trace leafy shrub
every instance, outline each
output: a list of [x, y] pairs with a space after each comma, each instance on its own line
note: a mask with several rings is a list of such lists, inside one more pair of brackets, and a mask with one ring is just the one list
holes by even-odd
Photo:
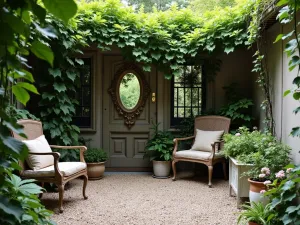
[[85, 150], [84, 157], [86, 162], [89, 163], [105, 162], [108, 158], [108, 154], [103, 149], [97, 148], [89, 148], [86, 152]]
[[172, 158], [172, 154], [174, 145], [173, 141], [173, 137], [171, 133], [166, 131], [159, 131], [158, 129], [158, 125], [160, 124], [153, 124], [153, 128], [150, 128], [154, 130], [154, 136], [150, 139], [148, 141], [146, 146], [146, 150], [145, 157], [149, 157], [151, 161], [154, 160], [166, 161], [170, 161]]
[[288, 165], [283, 173], [285, 177], [284, 179], [279, 178], [274, 181], [273, 184], [269, 185], [269, 190], [264, 194], [269, 197], [270, 197], [271, 201], [271, 209], [273, 209], [272, 216], [280, 222], [278, 224], [292, 225], [293, 224], [299, 224], [300, 218], [300, 204], [297, 204], [297, 200], [300, 196], [300, 191], [299, 187], [300, 183], [300, 166]]
[[257, 179], [261, 172], [261, 168], [268, 167], [270, 170], [270, 175], [269, 179], [274, 180], [275, 178], [275, 173], [282, 169], [286, 165], [289, 163], [289, 157], [290, 147], [279, 142], [275, 137], [268, 133], [264, 134], [259, 131], [255, 130], [251, 133], [248, 128], [243, 127], [239, 129], [240, 133], [236, 133], [235, 135], [229, 134], [225, 134], [224, 137], [225, 142], [223, 154], [224, 153], [226, 157], [231, 157], [236, 159], [240, 162], [248, 164], [253, 164], [253, 168], [246, 174], [252, 178]]

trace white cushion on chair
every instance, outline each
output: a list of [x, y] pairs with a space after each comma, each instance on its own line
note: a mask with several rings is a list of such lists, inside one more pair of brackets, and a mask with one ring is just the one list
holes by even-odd
[[[28, 165], [31, 169], [36, 170], [50, 166], [54, 164], [54, 157], [51, 155], [33, 155], [29, 154], [26, 160]], [[52, 151], [44, 135], [32, 140], [23, 140], [24, 144], [26, 145], [31, 153], [45, 153], [52, 152]]]
[[[194, 150], [190, 149], [192, 150], [185, 150], [176, 152], [175, 157], [181, 157], [190, 159], [203, 160], [209, 160], [210, 155], [211, 157], [211, 152], [207, 152], [203, 151]], [[214, 158], [219, 158], [223, 157], [223, 155], [219, 153], [215, 153]]]
[[191, 149], [192, 150], [197, 150], [201, 151], [210, 152], [212, 151], [212, 147], [211, 144], [217, 141], [220, 141], [223, 134], [224, 134], [224, 130], [220, 131], [205, 131], [197, 129], [196, 132], [195, 142], [194, 143]]
[[[80, 162], [59, 162], [58, 165], [59, 169], [64, 176], [69, 176], [86, 169], [86, 163]], [[27, 170], [23, 171], [22, 176], [25, 177], [33, 177], [31, 178], [38, 177], [53, 177], [55, 176], [54, 165], [37, 170]]]

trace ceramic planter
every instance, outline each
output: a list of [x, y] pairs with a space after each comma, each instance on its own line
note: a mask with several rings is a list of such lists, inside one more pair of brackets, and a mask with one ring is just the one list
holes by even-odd
[[153, 170], [154, 174], [153, 177], [158, 178], [168, 178], [170, 174], [171, 166], [171, 161], [159, 161], [153, 160]]
[[97, 180], [102, 178], [105, 170], [105, 162], [99, 162], [97, 163], [87, 163], [87, 169], [88, 179], [91, 180]]
[[259, 193], [263, 190], [266, 190], [267, 188], [264, 184], [263, 182], [255, 181], [254, 181], [249, 178], [248, 181], [250, 184], [249, 197], [250, 203], [253, 202], [260, 202], [265, 205], [269, 202], [269, 199], [266, 197], [261, 193]]
[[248, 222], [248, 225], [262, 225], [255, 222]]

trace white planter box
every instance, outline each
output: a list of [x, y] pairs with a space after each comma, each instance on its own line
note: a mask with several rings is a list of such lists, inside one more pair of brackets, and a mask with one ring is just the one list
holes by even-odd
[[230, 157], [229, 164], [229, 182], [230, 188], [229, 192], [230, 196], [234, 196], [232, 194], [233, 191], [235, 193], [237, 200], [237, 207], [239, 208], [240, 205], [242, 201], [241, 198], [248, 197], [249, 197], [249, 186], [248, 177], [243, 176], [242, 178], [241, 176], [243, 173], [248, 171], [252, 166], [251, 164], [243, 164], [239, 163], [234, 159]]

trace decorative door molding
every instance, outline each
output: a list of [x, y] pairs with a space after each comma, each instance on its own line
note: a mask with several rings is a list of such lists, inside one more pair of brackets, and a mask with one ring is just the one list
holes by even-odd
[[[124, 124], [130, 129], [134, 125], [136, 120], [140, 115], [144, 109], [147, 100], [151, 92], [150, 86], [149, 85], [142, 70], [138, 66], [133, 63], [124, 63], [122, 67], [115, 72], [114, 78], [108, 91], [111, 96], [113, 102], [116, 110], [117, 110], [118, 114], [124, 118]], [[140, 94], [139, 99], [136, 105], [131, 109], [126, 108], [123, 104], [120, 97], [120, 85], [123, 78], [128, 73], [134, 74], [137, 78], [139, 82], [140, 88]]]

